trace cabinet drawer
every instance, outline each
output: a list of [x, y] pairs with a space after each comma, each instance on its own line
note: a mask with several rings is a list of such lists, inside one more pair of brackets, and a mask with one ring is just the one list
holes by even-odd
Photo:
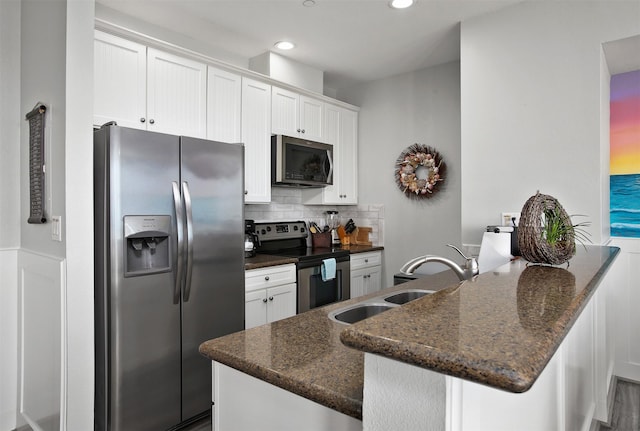
[[352, 254], [350, 257], [350, 267], [352, 271], [360, 268], [364, 268], [372, 266], [381, 265], [381, 254], [380, 250], [375, 252], [371, 252]]
[[264, 268], [249, 270], [245, 271], [245, 292], [296, 282], [296, 268], [295, 264], [287, 264], [285, 265], [280, 265]]

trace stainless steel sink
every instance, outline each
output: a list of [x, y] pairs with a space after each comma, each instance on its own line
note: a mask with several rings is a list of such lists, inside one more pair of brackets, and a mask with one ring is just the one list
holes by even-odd
[[336, 310], [333, 312], [329, 313], [329, 317], [333, 320], [341, 323], [350, 324], [355, 323], [367, 318], [368, 318], [376, 315], [395, 307], [393, 305], [378, 303], [364, 303], [358, 304], [349, 307]]
[[435, 292], [430, 290], [408, 290], [393, 294], [384, 298], [384, 301], [389, 302], [395, 304], [401, 305], [414, 300], [422, 297], [426, 295]]
[[405, 289], [407, 290], [398, 291], [394, 293], [376, 297], [348, 306], [329, 312], [328, 317], [333, 321], [344, 324], [352, 324], [381, 313], [434, 292], [430, 290], [412, 289]]

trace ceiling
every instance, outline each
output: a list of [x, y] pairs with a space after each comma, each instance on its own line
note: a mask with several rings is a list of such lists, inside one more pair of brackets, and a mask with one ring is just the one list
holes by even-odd
[[206, 41], [210, 44], [248, 59], [273, 49], [273, 43], [285, 39], [293, 41], [296, 45], [295, 49], [280, 54], [323, 71], [325, 86], [336, 89], [355, 83], [378, 79], [460, 59], [460, 45], [459, 22], [514, 4], [523, 0], [417, 0], [413, 7], [398, 11], [389, 7], [388, 0], [315, 0], [315, 5], [309, 7], [303, 6], [303, 0], [95, 0], [101, 5], [151, 24], [166, 28], [199, 41]]

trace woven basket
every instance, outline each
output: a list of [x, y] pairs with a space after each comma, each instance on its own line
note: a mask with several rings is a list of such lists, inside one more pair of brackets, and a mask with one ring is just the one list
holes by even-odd
[[[551, 196], [538, 193], [528, 199], [522, 209], [518, 229], [518, 243], [522, 257], [530, 262], [557, 265], [567, 262], [575, 253], [575, 237], [570, 218], [558, 201]], [[554, 245], [550, 245], [546, 240], [543, 233], [544, 212], [548, 210], [555, 210], [560, 216], [563, 223], [567, 228], [567, 234]]]

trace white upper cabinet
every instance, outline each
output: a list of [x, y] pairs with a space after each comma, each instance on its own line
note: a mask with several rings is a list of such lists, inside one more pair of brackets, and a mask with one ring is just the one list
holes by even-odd
[[148, 116], [147, 129], [159, 132], [196, 137], [206, 138], [206, 94], [207, 72], [205, 64], [180, 57], [154, 49], [148, 47], [147, 92], [147, 110]]
[[272, 87], [272, 126], [271, 130], [273, 134], [280, 134], [297, 137], [320, 142], [325, 142], [324, 133], [324, 103], [318, 100], [281, 88]]
[[242, 81], [241, 76], [223, 70], [208, 66], [207, 93], [207, 139], [223, 142], [234, 143], [240, 143], [242, 138], [241, 129], [241, 85]]
[[116, 121], [118, 125], [167, 133], [206, 138], [206, 89], [207, 77], [205, 64], [150, 48], [97, 30], [95, 34], [94, 73], [94, 125], [99, 126], [109, 121]]
[[142, 129], [146, 129], [146, 46], [120, 38], [95, 30], [94, 49], [94, 126], [100, 126], [110, 121], [115, 121], [121, 126]]
[[358, 203], [358, 189], [357, 180], [358, 176], [357, 165], [357, 158], [358, 144], [357, 140], [358, 112], [329, 104], [325, 105], [325, 132], [326, 142], [333, 145], [333, 185], [320, 188], [309, 189], [303, 190], [303, 204], [319, 204], [352, 205]]
[[271, 199], [271, 110], [271, 86], [262, 82], [242, 77], [242, 141], [245, 146], [245, 203], [269, 203]]

